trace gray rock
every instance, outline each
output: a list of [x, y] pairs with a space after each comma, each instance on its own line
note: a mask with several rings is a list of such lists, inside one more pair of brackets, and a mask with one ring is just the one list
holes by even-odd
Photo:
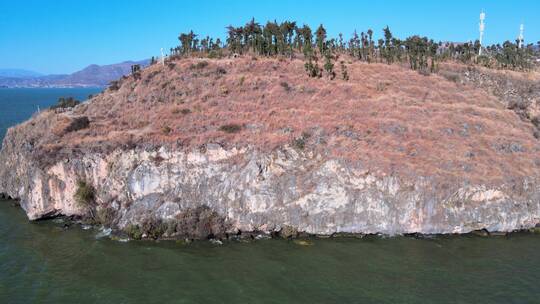
[[14, 138], [11, 134], [6, 140], [0, 158], [0, 191], [21, 200], [21, 205], [31, 221], [51, 214], [80, 215], [87, 211], [75, 203], [76, 180], [84, 179], [96, 189], [95, 198], [97, 206], [113, 206], [116, 228], [122, 229], [130, 225], [142, 225], [157, 220], [168, 226], [167, 234], [183, 235], [187, 238], [208, 238], [230, 233], [257, 231], [268, 234], [281, 230], [281, 235], [292, 236], [299, 232], [322, 235], [341, 233], [363, 234], [462, 233], [483, 229], [504, 232], [535, 227], [540, 218], [540, 197], [538, 180], [534, 178], [512, 178], [511, 182], [487, 185], [418, 176], [395, 176], [367, 171], [360, 165], [286, 147], [270, 153], [263, 153], [249, 148], [226, 150], [219, 146], [209, 146], [206, 150], [185, 152], [165, 150], [117, 150], [107, 154], [90, 153], [71, 157], [69, 162], [61, 161], [42, 169], [31, 156], [33, 151], [25, 151], [10, 145]]

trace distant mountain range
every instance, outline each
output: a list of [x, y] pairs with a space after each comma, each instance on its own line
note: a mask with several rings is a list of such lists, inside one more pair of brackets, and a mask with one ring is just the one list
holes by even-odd
[[43, 76], [44, 75], [33, 71], [30, 71], [22, 69], [0, 69], [0, 77], [19, 78], [26, 78]]
[[132, 64], [138, 64], [144, 67], [149, 64], [149, 60], [144, 60], [140, 61], [126, 61], [118, 64], [102, 65], [102, 66], [93, 64], [81, 70], [71, 74], [51, 75], [41, 75], [35, 72], [17, 69], [0, 69], [0, 87], [9, 88], [21, 88], [25, 87], [29, 88], [60, 87], [97, 87], [106, 86], [112, 81], [130, 73]]

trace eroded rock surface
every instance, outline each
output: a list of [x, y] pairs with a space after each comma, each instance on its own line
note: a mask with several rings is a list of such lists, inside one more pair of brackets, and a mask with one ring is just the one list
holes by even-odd
[[[239, 230], [273, 232], [289, 226], [303, 232], [328, 235], [336, 232], [397, 234], [402, 233], [465, 233], [473, 230], [508, 231], [533, 227], [540, 222], [540, 195], [538, 191], [538, 179], [517, 179], [498, 185], [472, 185], [456, 180], [438, 180], [430, 178], [408, 179], [368, 170], [345, 162], [299, 152], [291, 148], [284, 148], [269, 154], [263, 154], [247, 149], [227, 151], [217, 146], [204, 152], [172, 152], [161, 149], [155, 152], [139, 151], [119, 151], [106, 155], [89, 155], [60, 162], [43, 171], [25, 160], [18, 159], [19, 163], [26, 163], [27, 179], [22, 180], [16, 175], [3, 175], [2, 190], [12, 196], [21, 198], [21, 204], [31, 220], [57, 213], [68, 215], [84, 214], [85, 210], [75, 202], [76, 181], [83, 180], [95, 186], [97, 208], [111, 208], [116, 213], [112, 224], [122, 229], [130, 225], [140, 225], [149, 219], [159, 219], [166, 223], [182, 219], [187, 211], [206, 207], [225, 223], [207, 233], [235, 233]], [[1, 161], [7, 161], [4, 153]]]

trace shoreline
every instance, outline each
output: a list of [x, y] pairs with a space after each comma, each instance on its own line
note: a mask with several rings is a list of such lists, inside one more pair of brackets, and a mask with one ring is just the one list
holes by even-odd
[[[489, 231], [485, 229], [475, 230], [465, 233], [443, 233], [435, 234], [413, 233], [398, 234], [392, 235], [381, 233], [355, 233], [337, 232], [330, 235], [312, 234], [304, 232], [294, 231], [290, 231], [285, 235], [280, 231], [272, 233], [268, 233], [261, 231], [246, 231], [217, 238], [197, 239], [193, 238], [173, 237], [161, 237], [157, 238], [143, 237], [137, 239], [129, 237], [124, 231], [101, 225], [89, 223], [75, 216], [56, 215], [54, 216], [41, 218], [34, 220], [28, 220], [28, 223], [33, 222], [39, 223], [44, 222], [64, 223], [63, 229], [74, 229], [87, 230], [92, 229], [100, 232], [109, 231], [102, 235], [114, 241], [135, 241], [172, 242], [188, 244], [194, 242], [203, 242], [207, 241], [216, 244], [221, 244], [225, 242], [247, 242], [267, 239], [297, 241], [310, 241], [332, 239], [358, 239], [383, 238], [392, 238], [401, 237], [419, 239], [431, 239], [445, 237], [479, 237], [483, 238], [500, 237], [511, 237], [512, 235], [527, 234], [536, 234], [540, 235], [540, 223], [534, 227], [527, 229], [517, 229], [509, 232]], [[9, 198], [0, 192], [0, 203], [10, 203], [12, 208], [19, 208], [22, 210], [18, 200]], [[298, 245], [312, 245], [308, 243], [303, 244]]]

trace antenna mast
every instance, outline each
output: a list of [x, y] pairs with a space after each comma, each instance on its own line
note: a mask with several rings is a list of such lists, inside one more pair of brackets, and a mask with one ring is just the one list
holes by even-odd
[[163, 52], [163, 48], [161, 48], [161, 61], [162, 65], [164, 65], [165, 59], [164, 53]]
[[482, 55], [482, 43], [485, 26], [484, 22], [486, 14], [482, 11], [480, 14], [479, 31], [479, 40], [480, 46], [479, 51], [479, 55]]
[[523, 32], [524, 34], [524, 24], [522, 24], [524, 23], [520, 24], [520, 33], [518, 39], [518, 48], [522, 48], [523, 47], [524, 37]]

